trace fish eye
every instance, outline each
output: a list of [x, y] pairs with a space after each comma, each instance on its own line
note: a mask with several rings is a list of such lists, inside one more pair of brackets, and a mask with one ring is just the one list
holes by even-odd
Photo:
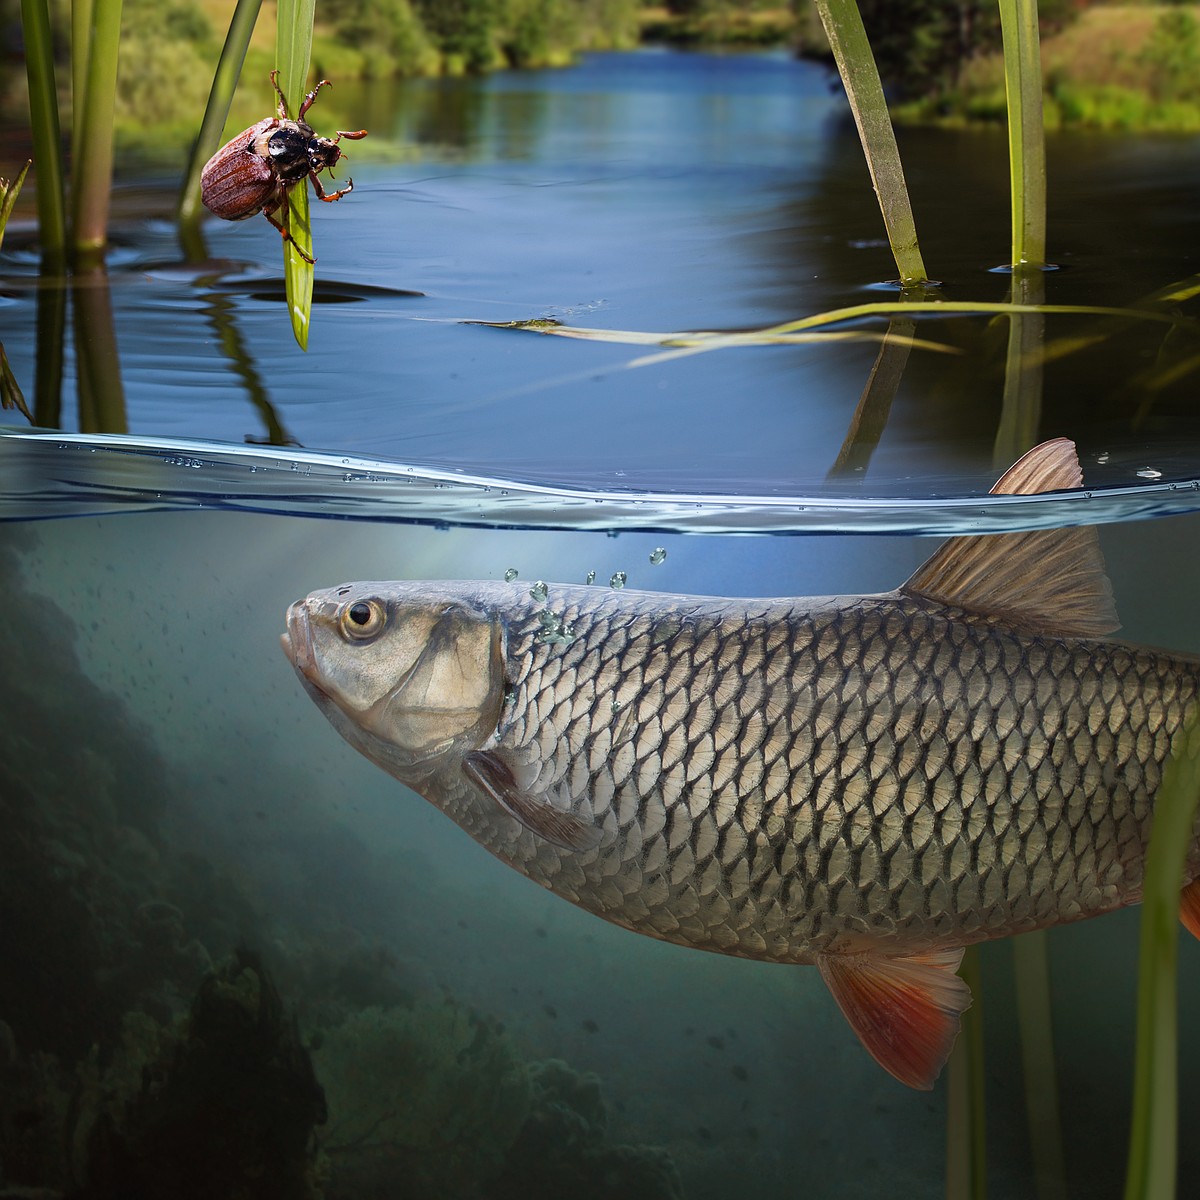
[[358, 600], [343, 607], [339, 616], [339, 626], [344, 637], [355, 640], [362, 640], [374, 637], [382, 630], [386, 621], [386, 612], [383, 605], [377, 600]]

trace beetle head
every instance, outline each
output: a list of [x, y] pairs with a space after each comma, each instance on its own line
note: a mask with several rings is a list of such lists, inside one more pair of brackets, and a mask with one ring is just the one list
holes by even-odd
[[339, 139], [332, 139], [314, 136], [309, 140], [307, 149], [310, 171], [316, 173], [327, 169], [331, 170], [343, 155], [337, 143]]

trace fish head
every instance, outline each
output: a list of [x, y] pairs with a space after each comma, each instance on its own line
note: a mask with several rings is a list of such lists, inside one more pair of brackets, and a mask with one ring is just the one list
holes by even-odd
[[342, 736], [363, 753], [405, 783], [421, 779], [476, 749], [495, 732], [504, 701], [504, 629], [498, 616], [468, 596], [454, 597], [442, 590], [400, 582], [349, 584], [317, 591], [290, 606], [281, 645], [311, 697]]

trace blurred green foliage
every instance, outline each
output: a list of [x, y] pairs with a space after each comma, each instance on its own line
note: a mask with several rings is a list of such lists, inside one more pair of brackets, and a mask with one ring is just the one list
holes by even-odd
[[[932, 98], [949, 92], [957, 87], [967, 64], [983, 55], [1001, 52], [1000, 10], [995, 0], [859, 0], [858, 4], [885, 87], [900, 99]], [[1076, 15], [1078, 7], [1074, 0], [1039, 0], [1040, 25], [1043, 36], [1061, 27]]]
[[[629, 48], [638, 43], [641, 29], [642, 0], [322, 0], [313, 46], [313, 64], [319, 74], [338, 79], [482, 72], [507, 67], [566, 66], [581, 50]], [[116, 119], [123, 129], [189, 129], [202, 111], [225, 29], [216, 29], [199, 0], [124, 0]], [[20, 0], [0, 0], [0, 55], [14, 60], [21, 55]], [[0, 73], [0, 112], [24, 113], [26, 106], [22, 71]], [[67, 61], [71, 10], [66, 0], [51, 0], [50, 9], [57, 61]], [[256, 61], [253, 48], [246, 69], [270, 68]]]
[[124, 0], [122, 15], [121, 52], [118, 74], [116, 117], [119, 123], [167, 126], [193, 123], [204, 109], [213, 68], [224, 30], [216, 31], [197, 0]]
[[1171, 8], [1160, 15], [1149, 38], [1141, 50], [1138, 61], [1150, 71], [1152, 97], [1160, 103], [1200, 99], [1200, 25], [1192, 11]]

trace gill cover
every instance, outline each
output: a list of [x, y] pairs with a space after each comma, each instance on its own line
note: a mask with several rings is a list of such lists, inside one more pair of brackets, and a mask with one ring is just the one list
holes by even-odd
[[316, 592], [290, 609], [284, 647], [317, 702], [347, 740], [398, 777], [426, 775], [450, 755], [463, 756], [484, 742], [495, 731], [503, 702], [504, 686], [502, 626], [495, 616], [461, 601], [450, 602], [407, 595], [395, 584], [361, 584]]

